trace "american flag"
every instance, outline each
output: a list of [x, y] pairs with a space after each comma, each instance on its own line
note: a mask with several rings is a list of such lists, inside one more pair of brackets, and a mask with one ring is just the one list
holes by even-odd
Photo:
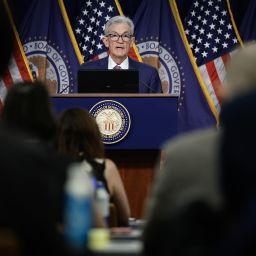
[[3, 3], [5, 3], [5, 7], [9, 16], [10, 21], [13, 29], [14, 37], [14, 46], [10, 61], [8, 68], [4, 73], [1, 79], [0, 80], [0, 113], [2, 109], [5, 97], [9, 88], [15, 83], [23, 81], [32, 81], [32, 77], [27, 64], [25, 55], [15, 26], [13, 20], [11, 16], [10, 10], [6, 2]]
[[186, 17], [184, 26], [185, 32], [200, 72], [205, 84], [218, 112], [220, 111], [221, 101], [219, 90], [222, 85], [226, 72], [226, 65], [232, 51], [239, 41], [233, 25], [228, 7], [228, 0], [194, 0], [192, 6], [187, 17]]
[[[85, 0], [83, 5], [81, 8], [81, 12], [76, 19], [76, 23], [74, 28], [74, 32], [81, 52], [83, 56], [85, 62], [91, 59], [100, 59], [105, 57], [108, 55], [107, 50], [102, 41], [102, 39], [104, 36], [104, 31], [106, 22], [113, 16], [120, 15], [120, 6], [118, 1], [110, 0]], [[128, 56], [135, 58], [135, 59], [139, 58], [135, 52], [135, 48], [132, 48]], [[119, 8], [118, 10], [117, 4]]]
[[102, 41], [104, 34], [105, 24], [110, 18], [119, 14], [118, 10], [114, 1], [106, 0], [105, 1], [101, 0], [85, 0], [82, 9], [81, 14], [77, 17], [76, 24], [74, 29], [78, 44], [82, 54], [85, 62], [93, 58], [102, 58], [107, 56], [107, 49], [104, 45]]

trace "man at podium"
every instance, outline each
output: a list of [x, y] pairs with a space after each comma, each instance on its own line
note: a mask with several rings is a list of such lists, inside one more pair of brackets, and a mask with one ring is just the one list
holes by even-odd
[[128, 53], [133, 44], [134, 40], [133, 31], [134, 33], [134, 25], [131, 19], [127, 17], [123, 16], [115, 16], [108, 20], [105, 26], [103, 41], [104, 45], [109, 49], [109, 56], [105, 58], [99, 60], [93, 61], [88, 62], [81, 65], [80, 70], [97, 69], [113, 69], [118, 70], [125, 69], [123, 70], [131, 69], [139, 71], [139, 93], [162, 93], [161, 81], [159, 77], [157, 69], [147, 64], [136, 61], [128, 57]]

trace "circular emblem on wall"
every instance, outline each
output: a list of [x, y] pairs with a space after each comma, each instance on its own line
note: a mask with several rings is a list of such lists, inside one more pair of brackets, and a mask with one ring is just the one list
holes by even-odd
[[178, 58], [168, 45], [158, 41], [158, 38], [150, 37], [142, 38], [136, 41], [136, 45], [144, 63], [150, 64], [151, 65], [158, 69], [159, 74], [162, 84], [163, 93], [164, 93], [176, 96], [180, 96], [181, 92], [183, 73], [181, 72], [182, 68], [178, 59]]
[[74, 90], [74, 79], [70, 65], [68, 60], [62, 50], [54, 42], [44, 40], [41, 36], [40, 38], [34, 38], [24, 43], [23, 48], [28, 60], [30, 69], [34, 78], [36, 79], [45, 81], [50, 93], [58, 93], [63, 94], [72, 93]]
[[102, 140], [104, 144], [113, 144], [123, 140], [128, 133], [130, 129], [131, 122], [129, 113], [127, 109], [120, 103], [116, 101], [110, 100], [105, 100], [99, 102], [92, 107], [89, 111], [94, 117], [99, 127], [100, 133], [101, 131]]

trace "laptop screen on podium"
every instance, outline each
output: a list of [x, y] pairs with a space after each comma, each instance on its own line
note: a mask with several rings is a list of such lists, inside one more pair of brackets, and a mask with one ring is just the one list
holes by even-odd
[[78, 93], [139, 93], [139, 75], [138, 70], [95, 70], [90, 69], [86, 70], [78, 70]]

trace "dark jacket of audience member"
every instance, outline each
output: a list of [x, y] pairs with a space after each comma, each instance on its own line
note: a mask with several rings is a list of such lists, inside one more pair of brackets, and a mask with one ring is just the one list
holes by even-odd
[[[67, 168], [67, 163], [61, 160], [54, 154], [47, 154], [33, 144], [24, 144], [24, 140], [19, 138], [16, 133], [10, 132], [8, 128], [0, 126], [0, 161], [1, 165], [0, 172], [0, 200], [1, 204], [0, 213], [0, 230], [7, 229], [13, 233], [18, 238], [20, 251], [17, 254], [26, 256], [43, 255], [75, 255], [75, 253], [69, 251], [65, 245], [56, 229], [56, 223], [57, 213], [56, 208], [59, 201], [59, 195], [62, 191], [62, 180], [58, 174]], [[0, 58], [0, 79], [7, 67], [13, 46], [11, 28], [4, 9], [3, 1], [0, 1], [0, 33], [1, 37]]]
[[239, 255], [243, 256], [256, 254], [256, 169], [255, 160], [256, 153], [255, 149], [256, 145], [256, 90], [235, 99], [223, 106], [221, 120], [224, 128], [223, 132], [221, 152], [222, 167], [221, 174], [221, 181], [227, 216], [228, 228], [227, 226], [226, 240], [223, 241], [222, 247], [222, 255]]

